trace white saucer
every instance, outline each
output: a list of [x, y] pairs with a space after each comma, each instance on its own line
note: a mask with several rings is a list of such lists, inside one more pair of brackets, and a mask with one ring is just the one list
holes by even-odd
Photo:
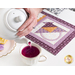
[[3, 49], [0, 53], [0, 57], [5, 56], [10, 53], [11, 53], [12, 49], [13, 51], [16, 45], [16, 42], [12, 40], [8, 40], [6, 43], [5, 45], [4, 43], [4, 51]]

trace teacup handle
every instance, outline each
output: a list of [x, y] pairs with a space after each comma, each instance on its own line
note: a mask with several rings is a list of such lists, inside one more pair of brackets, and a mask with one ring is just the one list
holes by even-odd
[[[43, 55], [40, 55], [39, 60], [39, 62], [43, 62], [47, 60], [47, 57]], [[42, 57], [46, 58], [44, 60], [40, 60], [41, 56]]]

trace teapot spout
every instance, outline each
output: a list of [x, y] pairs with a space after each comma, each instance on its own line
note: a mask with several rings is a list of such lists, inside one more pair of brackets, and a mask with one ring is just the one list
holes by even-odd
[[15, 38], [15, 42], [19, 43], [24, 44], [26, 43], [27, 45], [28, 41], [25, 37], [24, 35], [23, 37], [19, 37]]

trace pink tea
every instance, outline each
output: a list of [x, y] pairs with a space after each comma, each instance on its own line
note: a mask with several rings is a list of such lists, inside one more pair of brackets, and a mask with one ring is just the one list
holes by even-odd
[[22, 54], [23, 56], [31, 58], [37, 56], [40, 52], [38, 48], [34, 46], [29, 47], [31, 46], [27, 46], [22, 49]]

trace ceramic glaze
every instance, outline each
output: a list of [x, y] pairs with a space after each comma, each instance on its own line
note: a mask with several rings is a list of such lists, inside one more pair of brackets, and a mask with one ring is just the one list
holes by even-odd
[[5, 38], [3, 39], [14, 40], [19, 43], [26, 43], [27, 41], [25, 37], [19, 38], [21, 37], [16, 36], [16, 33], [19, 31], [17, 31], [20, 26], [26, 21], [28, 17], [25, 11], [26, 10], [21, 9], [17, 9], [5, 8], [0, 8], [0, 37]]

